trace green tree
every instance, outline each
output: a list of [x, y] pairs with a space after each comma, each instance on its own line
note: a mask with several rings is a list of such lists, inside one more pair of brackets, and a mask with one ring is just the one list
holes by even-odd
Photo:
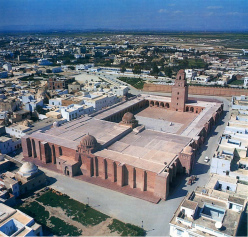
[[121, 73], [123, 73], [127, 70], [126, 69], [125, 65], [122, 65], [121, 68]]
[[171, 67], [165, 67], [164, 70], [165, 75], [171, 78], [172, 74], [172, 70]]
[[132, 70], [134, 74], [140, 74], [141, 73], [141, 69], [140, 65], [136, 64], [135, 63], [133, 70]]
[[151, 74], [152, 75], [158, 76], [156, 75], [158, 75], [160, 71], [156, 63], [153, 63]]

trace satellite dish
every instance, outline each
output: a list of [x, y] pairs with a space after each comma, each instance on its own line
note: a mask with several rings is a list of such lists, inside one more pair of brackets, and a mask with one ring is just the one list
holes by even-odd
[[216, 222], [215, 225], [216, 228], [219, 229], [222, 227], [222, 223], [220, 222]]

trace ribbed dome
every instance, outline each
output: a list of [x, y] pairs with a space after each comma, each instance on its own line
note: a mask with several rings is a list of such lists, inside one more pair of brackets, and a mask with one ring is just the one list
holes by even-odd
[[21, 173], [25, 176], [28, 175], [32, 175], [32, 174], [37, 172], [38, 170], [38, 168], [34, 163], [30, 162], [25, 162], [21, 167], [19, 171]]
[[135, 119], [134, 115], [130, 112], [128, 112], [124, 114], [122, 118], [122, 122], [127, 123], [132, 123], [133, 119], [134, 121]]
[[91, 135], [87, 134], [89, 135], [85, 135], [80, 142], [80, 144], [84, 146], [89, 148], [93, 148], [97, 146], [97, 141], [95, 137]]
[[193, 153], [193, 148], [190, 146], [188, 146], [184, 148], [183, 152], [189, 154]]

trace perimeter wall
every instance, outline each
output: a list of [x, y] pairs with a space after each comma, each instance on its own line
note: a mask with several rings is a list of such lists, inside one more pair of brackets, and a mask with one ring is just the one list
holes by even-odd
[[[198, 95], [218, 96], [225, 96], [227, 97], [244, 95], [248, 96], [248, 89], [230, 88], [213, 87], [205, 86], [189, 86], [189, 90], [188, 92], [189, 94]], [[144, 84], [144, 88], [143, 89], [144, 91], [153, 92], [158, 92], [171, 93], [172, 91], [172, 85], [168, 85], [154, 84], [146, 83], [148, 84]]]

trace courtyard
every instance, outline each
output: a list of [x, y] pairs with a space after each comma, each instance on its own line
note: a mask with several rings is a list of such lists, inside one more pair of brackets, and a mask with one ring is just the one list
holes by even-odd
[[148, 129], [152, 129], [152, 130], [165, 132], [177, 134], [181, 134], [188, 126], [198, 115], [199, 114], [191, 113], [187, 113], [170, 110], [162, 108], [152, 107], [148, 107], [135, 114], [136, 119], [138, 120], [139, 124], [143, 124]]

